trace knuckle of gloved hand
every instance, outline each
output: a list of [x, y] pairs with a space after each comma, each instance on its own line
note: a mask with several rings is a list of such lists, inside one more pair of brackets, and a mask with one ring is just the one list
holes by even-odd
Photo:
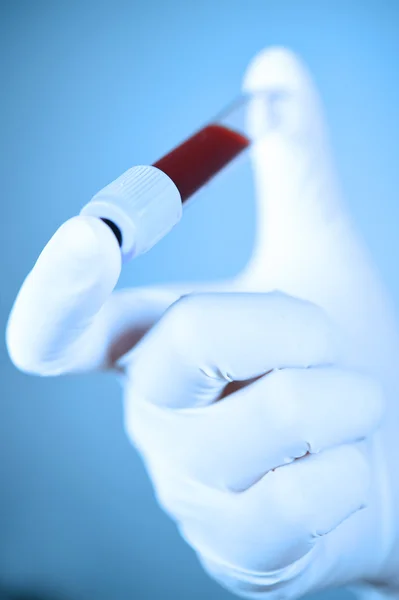
[[265, 476], [269, 479], [265, 497], [269, 509], [269, 513], [279, 525], [278, 529], [287, 533], [296, 541], [299, 536], [306, 536], [310, 535], [312, 527], [312, 508], [306, 488], [298, 473], [293, 469], [287, 469], [280, 467], [270, 472]]
[[211, 330], [209, 322], [211, 305], [209, 302], [209, 295], [196, 293], [183, 296], [169, 307], [164, 316], [162, 322], [165, 336], [168, 340], [169, 346], [175, 350], [178, 354], [184, 354], [185, 360], [195, 360], [196, 349], [202, 349], [205, 336], [209, 334]]
[[374, 451], [374, 444], [375, 440], [346, 445], [339, 449], [341, 453], [340, 460], [340, 477], [347, 500], [346, 501], [347, 506], [352, 508], [353, 512], [361, 506], [367, 506], [370, 496], [372, 476], [372, 460], [371, 456]]
[[294, 434], [300, 427], [302, 420], [301, 408], [299, 404], [299, 398], [296, 374], [295, 370], [287, 369], [277, 369], [266, 376], [268, 402], [263, 406], [266, 412], [266, 416], [269, 422], [273, 423], [273, 427], [277, 430], [284, 432], [284, 436]]
[[269, 312], [274, 315], [276, 319], [282, 319], [283, 324], [290, 332], [292, 349], [295, 350], [296, 358], [300, 357], [301, 365], [305, 367], [321, 364], [333, 364], [342, 358], [342, 332], [336, 323], [332, 321], [323, 308], [309, 301], [290, 296], [280, 292], [272, 292], [266, 295]]
[[162, 464], [162, 470], [171, 470], [174, 474], [174, 480], [187, 478], [194, 481], [208, 481], [213, 464], [212, 455], [212, 441], [207, 438], [207, 421], [203, 419], [204, 409], [198, 409], [198, 415], [176, 412], [156, 406], [136, 396], [132, 402], [128, 402], [125, 414], [125, 429], [130, 439], [141, 454], [154, 464]]
[[161, 470], [159, 463], [153, 474], [153, 481], [157, 500], [163, 510], [169, 514], [174, 520], [179, 522], [183, 536], [190, 545], [198, 550], [203, 544], [218, 545], [217, 540], [225, 537], [227, 524], [235, 522], [238, 516], [234, 511], [234, 503], [231, 497], [222, 491], [214, 489], [188, 477], [181, 477], [181, 473], [177, 474], [171, 466], [167, 465]]
[[374, 378], [367, 376], [362, 376], [358, 390], [358, 394], [363, 402], [363, 409], [364, 421], [363, 432], [365, 436], [374, 431], [380, 424], [384, 416], [385, 402], [385, 391], [384, 387], [380, 381]]

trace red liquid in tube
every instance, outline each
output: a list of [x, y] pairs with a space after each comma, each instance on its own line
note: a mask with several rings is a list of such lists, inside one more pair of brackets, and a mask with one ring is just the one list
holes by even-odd
[[243, 135], [227, 127], [217, 124], [210, 124], [199, 131], [169, 153], [152, 165], [163, 171], [173, 181], [180, 192], [182, 204], [206, 183], [230, 162], [249, 146], [250, 140]]

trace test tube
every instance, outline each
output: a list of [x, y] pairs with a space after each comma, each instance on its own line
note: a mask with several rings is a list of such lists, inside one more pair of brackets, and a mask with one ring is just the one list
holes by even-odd
[[[151, 165], [134, 166], [96, 194], [88, 204], [82, 209], [81, 214], [100, 218], [112, 229], [120, 246], [123, 260], [127, 261], [149, 250], [179, 222], [188, 200], [250, 146], [255, 140], [253, 135], [249, 135], [246, 118], [248, 103], [258, 101], [253, 95], [243, 95], [236, 99], [213, 119], [187, 139]], [[257, 131], [257, 139], [263, 132]]]

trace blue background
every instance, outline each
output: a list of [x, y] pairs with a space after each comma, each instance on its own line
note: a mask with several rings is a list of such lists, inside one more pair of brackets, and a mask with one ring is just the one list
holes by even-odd
[[[298, 52], [310, 66], [324, 99], [339, 169], [350, 207], [398, 304], [399, 300], [398, 172], [399, 128], [399, 3], [393, 1], [199, 0], [79, 2], [8, 1], [0, 3], [0, 106], [1, 180], [0, 251], [1, 258], [0, 317], [3, 328], [18, 288], [46, 241], [63, 221], [75, 214], [91, 195], [134, 163], [152, 162], [236, 96], [245, 67], [253, 55], [267, 44], [286, 44]], [[232, 597], [205, 576], [167, 518], [158, 510], [142, 464], [123, 434], [120, 388], [110, 375], [37, 380], [18, 373], [9, 362], [3, 342], [0, 357], [0, 582], [19, 588], [39, 589], [57, 598], [111, 600], [178, 598], [221, 600]], [[235, 274], [250, 256], [256, 213], [248, 165], [244, 164], [230, 177], [210, 188], [188, 211], [181, 225], [150, 253], [124, 269], [122, 286], [165, 281], [214, 279]], [[322, 598], [346, 598], [345, 593], [331, 592]]]

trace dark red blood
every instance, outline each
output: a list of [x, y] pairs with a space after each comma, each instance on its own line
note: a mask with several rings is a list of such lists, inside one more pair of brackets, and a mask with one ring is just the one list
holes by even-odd
[[218, 124], [211, 124], [202, 129], [159, 160], [153, 165], [168, 175], [176, 185], [184, 202], [244, 150], [249, 146], [249, 140], [240, 133]]

